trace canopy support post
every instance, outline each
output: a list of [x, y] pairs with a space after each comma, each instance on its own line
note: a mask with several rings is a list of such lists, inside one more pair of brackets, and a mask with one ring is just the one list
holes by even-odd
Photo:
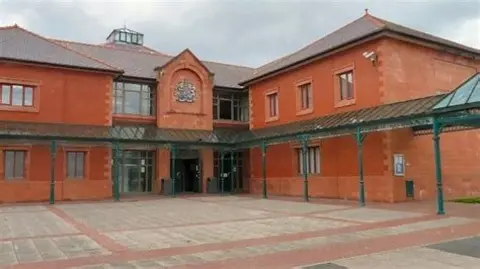
[[230, 193], [233, 194], [234, 192], [234, 178], [236, 170], [235, 171], [234, 158], [234, 152], [232, 149], [230, 152], [230, 186]]
[[224, 184], [225, 186], [224, 177], [224, 162], [225, 154], [223, 150], [221, 150], [220, 153], [220, 187], [221, 188], [220, 193], [223, 197], [224, 193]]
[[303, 157], [302, 160], [303, 169], [304, 185], [304, 198], [305, 202], [309, 202], [308, 175], [309, 172], [307, 168], [308, 164], [308, 159], [307, 161], [308, 155], [308, 150], [309, 140], [308, 136], [305, 135], [300, 137], [300, 139], [302, 143], [302, 150], [301, 152]]
[[262, 187], [263, 199], [267, 199], [268, 198], [267, 193], [267, 169], [266, 165], [267, 165], [266, 159], [267, 145], [265, 141], [262, 141], [261, 147], [262, 151]]
[[52, 140], [51, 143], [51, 172], [50, 191], [50, 196], [49, 200], [50, 204], [55, 204], [55, 184], [56, 186], [55, 171], [56, 162], [57, 152], [57, 142], [56, 140]]
[[176, 145], [171, 145], [171, 194], [172, 198], [176, 197], [176, 158], [177, 150]]
[[435, 117], [433, 121], [433, 131], [434, 149], [436, 178], [437, 192], [437, 215], [445, 215], [444, 204], [443, 182], [442, 167], [441, 158], [440, 139], [440, 135], [442, 131], [442, 126], [438, 119]]
[[360, 127], [356, 127], [356, 138], [358, 155], [359, 177], [359, 205], [362, 207], [366, 206], [365, 205], [365, 192], [364, 173], [363, 156], [364, 142], [366, 135], [366, 133], [362, 133]]

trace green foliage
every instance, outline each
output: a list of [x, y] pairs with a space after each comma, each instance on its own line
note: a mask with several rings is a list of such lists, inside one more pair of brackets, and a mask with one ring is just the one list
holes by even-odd
[[464, 198], [458, 198], [453, 200], [453, 202], [461, 203], [474, 204], [480, 204], [480, 197], [468, 197]]

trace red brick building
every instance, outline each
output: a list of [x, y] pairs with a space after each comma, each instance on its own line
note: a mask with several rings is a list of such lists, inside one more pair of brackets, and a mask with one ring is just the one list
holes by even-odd
[[[267, 193], [283, 195], [301, 195], [304, 191], [303, 171], [307, 171], [310, 197], [356, 199], [360, 196], [358, 187], [359, 165], [356, 140], [349, 134], [310, 138], [306, 155], [302, 155], [300, 141], [267, 142], [265, 170], [259, 140], [267, 140], [315, 121], [324, 123], [323, 129], [333, 122], [338, 125], [349, 116], [369, 111], [371, 117], [378, 111], [408, 107], [410, 112], [388, 115], [394, 118], [426, 114], [447, 93], [480, 70], [479, 50], [413, 30], [367, 14], [300, 50], [256, 69], [200, 60], [188, 49], [173, 57], [143, 46], [143, 34], [123, 28], [112, 31], [104, 44], [97, 45], [48, 39], [17, 26], [0, 28], [0, 151], [0, 202], [39, 201], [51, 199], [59, 200], [110, 199], [116, 190], [122, 195], [149, 193], [194, 192], [242, 192], [261, 193], [265, 179]], [[414, 199], [434, 198], [436, 190], [432, 135], [419, 132], [420, 123], [372, 133], [365, 138], [363, 170], [367, 200], [386, 201], [402, 201], [407, 199], [406, 181], [414, 181]], [[442, 143], [446, 196], [480, 195], [480, 136], [476, 130], [445, 134]], [[176, 180], [173, 187], [170, 180], [173, 176]], [[223, 178], [222, 184], [215, 178]]]

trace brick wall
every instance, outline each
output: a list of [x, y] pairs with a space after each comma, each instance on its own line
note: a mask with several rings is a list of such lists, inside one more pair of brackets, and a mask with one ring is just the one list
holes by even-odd
[[[359, 185], [357, 151], [357, 145], [353, 136], [346, 136], [310, 142], [320, 146], [321, 172], [317, 175], [309, 175], [309, 194], [313, 197], [322, 197], [346, 199], [359, 199]], [[267, 168], [268, 188], [270, 193], [278, 195], [303, 195], [303, 176], [298, 174], [298, 159], [296, 151], [300, 147], [296, 142], [269, 146], [267, 152]], [[372, 133], [367, 136], [364, 146], [364, 170], [367, 199], [378, 201], [393, 201], [392, 186], [385, 180], [384, 171], [387, 169], [385, 163], [388, 157], [383, 147], [384, 133]], [[262, 161], [260, 148], [253, 148], [251, 152], [251, 175], [250, 190], [254, 193], [261, 193]]]
[[[23, 65], [7, 63], [1, 63], [0, 68], [0, 81], [9, 83], [29, 85], [35, 86], [34, 97], [34, 110], [13, 110], [0, 107], [0, 120], [8, 120], [32, 122], [96, 125], [111, 125], [111, 98], [113, 77], [111, 75], [55, 68], [49, 68], [31, 65]], [[12, 141], [0, 145], [0, 202], [31, 201], [44, 201], [49, 199], [51, 158], [49, 142]], [[71, 144], [59, 145], [56, 163], [56, 200], [101, 199], [110, 198], [112, 193], [111, 180], [111, 153], [109, 148], [96, 145], [85, 144], [77, 145]], [[26, 172], [26, 178], [17, 180], [5, 180], [4, 174], [5, 170], [4, 149], [18, 149], [27, 151], [25, 166]], [[86, 152], [86, 178], [77, 180], [66, 179], [65, 150], [68, 148]]]
[[[323, 115], [359, 109], [380, 104], [380, 99], [378, 94], [379, 82], [379, 77], [377, 67], [372, 64], [371, 61], [364, 58], [362, 53], [366, 51], [376, 51], [380, 43], [377, 41], [373, 41], [326, 58], [297, 69], [257, 83], [250, 87], [251, 107], [251, 129], [260, 128], [268, 126], [287, 123], [292, 121], [301, 120], [317, 117]], [[355, 104], [338, 108], [335, 100], [334, 89], [337, 86], [335, 73], [347, 67], [353, 67], [354, 72], [356, 93]], [[313, 113], [302, 115], [297, 115], [296, 105], [297, 97], [297, 83], [310, 79], [312, 83], [313, 101]], [[274, 89], [278, 90], [279, 96], [279, 120], [266, 123], [265, 118], [265, 94]]]
[[[453, 90], [464, 81], [480, 70], [480, 62], [428, 48], [396, 40], [387, 39], [382, 41], [379, 50], [379, 68], [381, 72], [381, 85], [380, 89], [382, 102], [387, 103], [423, 97]], [[434, 156], [432, 135], [413, 136], [412, 130], [396, 130], [386, 133], [386, 144], [389, 157], [388, 175], [393, 180], [395, 200], [399, 201], [406, 200], [405, 180], [410, 179], [415, 181], [415, 199], [428, 199], [435, 198], [436, 193]], [[441, 135], [441, 148], [446, 197], [480, 195], [480, 184], [478, 179], [480, 172], [480, 137], [477, 131], [447, 133]], [[405, 177], [393, 177], [393, 157], [395, 153], [404, 154], [407, 164]]]
[[[364, 58], [362, 53], [366, 51], [376, 51], [381, 42], [373, 41], [318, 61], [284, 74], [266, 80], [251, 86], [250, 90], [251, 102], [251, 128], [254, 129], [301, 120], [373, 106], [380, 104], [379, 87], [379, 76], [377, 68], [372, 62]], [[357, 148], [354, 136], [326, 139], [316, 142], [321, 148], [321, 174], [310, 176], [310, 195], [314, 197], [345, 198], [358, 198], [358, 173]], [[267, 172], [269, 193], [283, 195], [303, 195], [303, 177], [297, 174], [298, 167], [296, 149], [300, 146], [293, 143], [270, 146], [267, 151]], [[366, 139], [364, 152], [365, 160], [365, 174], [367, 197], [372, 200], [392, 201], [391, 188], [383, 183], [386, 156], [383, 149], [384, 135], [379, 133], [370, 135]], [[346, 69], [353, 69], [354, 75], [355, 98], [354, 103], [343, 106], [339, 105], [335, 92], [337, 88], [337, 73]], [[313, 94], [313, 112], [309, 114], [298, 115], [295, 103], [298, 97], [296, 84], [305, 80], [311, 81]], [[261, 182], [262, 172], [261, 151], [258, 147], [251, 150], [250, 190], [254, 193], [261, 193]], [[265, 122], [265, 94], [272, 89], [277, 89], [279, 94], [279, 120], [271, 122]], [[385, 192], [386, 187], [389, 191]]]
[[[289, 72], [252, 85], [250, 89], [251, 103], [251, 128], [253, 129], [345, 111], [428, 96], [451, 90], [480, 69], [480, 62], [471, 60], [415, 44], [389, 39], [383, 39], [365, 44]], [[416, 198], [421, 199], [432, 198], [435, 194], [433, 143], [430, 136], [413, 136], [411, 130], [396, 130], [394, 131], [369, 134], [366, 139], [364, 158], [366, 195], [368, 200], [393, 202], [406, 200], [405, 179], [414, 179], [416, 184]], [[347, 199], [359, 199], [357, 149], [353, 136], [321, 140], [321, 174], [309, 177], [310, 193], [311, 197], [323, 197]], [[480, 138], [477, 131], [442, 134], [442, 152], [447, 196], [479, 194], [478, 176], [479, 170], [480, 156], [479, 152]], [[292, 144], [283, 144], [269, 147], [267, 161], [268, 190], [272, 193], [283, 195], [303, 195], [303, 178], [296, 174], [297, 164]], [[354, 66], [355, 104], [342, 107], [335, 106], [335, 71], [349, 66]], [[314, 112], [298, 117], [295, 104], [295, 82], [304, 79], [312, 79]], [[261, 193], [261, 149], [251, 149], [251, 181], [250, 188], [253, 193]], [[279, 120], [265, 123], [265, 93], [272, 89], [279, 90]], [[405, 154], [407, 165], [405, 177], [393, 177], [393, 157], [394, 153]], [[377, 51], [378, 61], [375, 66], [361, 55], [365, 51]], [[467, 149], [465, 154], [459, 154], [458, 148]]]
[[[158, 72], [158, 86], [157, 91], [158, 95], [157, 102], [157, 126], [164, 128], [191, 129], [196, 129], [211, 130], [213, 127], [212, 108], [213, 90], [213, 78], [208, 71], [203, 65], [191, 52], [187, 50], [176, 57]], [[175, 88], [180, 81], [185, 79], [194, 84], [197, 91], [197, 96], [194, 103], [178, 102], [175, 97]]]

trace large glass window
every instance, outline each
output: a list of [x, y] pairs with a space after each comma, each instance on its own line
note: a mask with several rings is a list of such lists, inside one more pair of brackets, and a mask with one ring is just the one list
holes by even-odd
[[278, 93], [267, 94], [269, 112], [268, 116], [271, 117], [277, 117], [278, 115]]
[[108, 40], [110, 42], [114, 42], [125, 43], [129, 44], [142, 45], [143, 43], [143, 34], [125, 28], [121, 29], [117, 29], [115, 30], [109, 35]]
[[354, 99], [354, 92], [353, 75], [353, 71], [348, 71], [350, 72], [346, 72], [339, 75], [340, 87], [340, 99], [343, 100], [349, 100]]
[[[308, 147], [306, 155], [306, 168], [307, 174], [319, 174], [320, 172], [320, 147], [316, 146], [314, 147]], [[304, 165], [303, 160], [304, 157], [302, 148], [297, 150], [298, 162], [298, 172], [299, 174], [303, 174]]]
[[312, 108], [312, 87], [311, 83], [308, 83], [301, 85], [298, 87], [300, 92], [300, 106], [301, 110], [304, 110]]
[[33, 106], [34, 90], [32, 86], [17, 85], [11, 84], [0, 84], [0, 88], [1, 92], [0, 97], [0, 104], [5, 105], [31, 107]]
[[85, 174], [85, 152], [67, 152], [67, 177], [70, 178], [84, 178]]
[[140, 115], [149, 116], [154, 115], [155, 93], [153, 86], [146, 84], [140, 84], [121, 82], [114, 82], [114, 92], [113, 96], [114, 108], [114, 114], [125, 114]]
[[[223, 163], [223, 167], [224, 191], [241, 191], [243, 188], [243, 173], [244, 161], [243, 152], [228, 152], [224, 154]], [[221, 156], [219, 152], [215, 151], [214, 154], [214, 178], [220, 178], [221, 170]]]
[[[152, 192], [152, 184], [155, 177], [155, 151], [127, 150], [121, 152], [121, 158], [119, 161], [118, 165], [120, 165], [119, 174], [120, 192], [124, 193], [141, 192]], [[111, 156], [115, 156], [115, 151], [113, 151]], [[114, 172], [111, 177], [115, 177]], [[117, 160], [114, 160], [115, 163]]]
[[243, 95], [224, 93], [218, 93], [214, 94], [213, 101], [213, 118], [223, 120], [244, 121], [244, 122], [248, 121], [248, 113], [249, 115], [248, 106], [248, 95]]
[[18, 150], [7, 150], [4, 155], [5, 161], [4, 166], [5, 164], [5, 178], [8, 179], [24, 178], [25, 174], [25, 163], [26, 151]]

